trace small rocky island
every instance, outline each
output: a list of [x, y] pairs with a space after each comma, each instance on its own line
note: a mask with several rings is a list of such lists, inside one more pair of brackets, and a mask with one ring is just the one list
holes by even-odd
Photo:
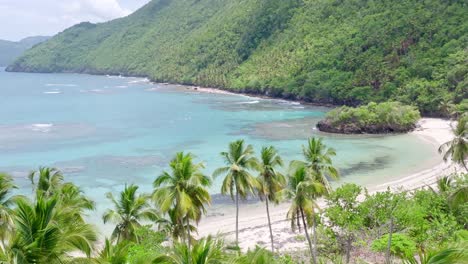
[[409, 132], [416, 128], [417, 121], [420, 119], [420, 113], [415, 107], [402, 104], [398, 102], [393, 102], [375, 103], [371, 102], [369, 104], [357, 107], [353, 107], [343, 106], [335, 109], [326, 114], [326, 118], [318, 123], [317, 127], [320, 131], [333, 133], [350, 134], [361, 134], [365, 133], [372, 134], [399, 133]]

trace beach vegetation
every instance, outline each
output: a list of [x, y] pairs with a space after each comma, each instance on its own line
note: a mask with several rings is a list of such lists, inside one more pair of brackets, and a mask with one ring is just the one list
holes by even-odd
[[139, 238], [136, 232], [137, 228], [141, 227], [141, 221], [146, 220], [156, 220], [159, 216], [156, 210], [151, 207], [149, 202], [149, 198], [147, 194], [137, 194], [138, 186], [133, 184], [129, 186], [125, 185], [124, 190], [120, 192], [117, 200], [112, 193], [107, 193], [106, 195], [114, 207], [114, 209], [109, 209], [103, 214], [102, 218], [104, 223], [112, 222], [116, 225], [110, 238], [118, 243], [122, 241], [138, 241]]
[[258, 187], [258, 195], [261, 200], [265, 202], [269, 229], [270, 233], [271, 245], [271, 250], [274, 251], [274, 241], [271, 223], [269, 207], [269, 202], [273, 203], [278, 204], [281, 198], [281, 192], [284, 188], [286, 184], [286, 178], [277, 170], [283, 166], [283, 161], [277, 151], [272, 145], [268, 147], [263, 147], [261, 150], [259, 162], [259, 170], [260, 172], [257, 178], [259, 184]]
[[[321, 139], [311, 138], [303, 148], [304, 160], [291, 162], [283, 178], [281, 172], [282, 160], [274, 147], [261, 148], [259, 159], [255, 158], [253, 147], [240, 140], [230, 143], [228, 152], [222, 152], [227, 165], [216, 171], [225, 178], [222, 187], [226, 194], [244, 199], [257, 195], [275, 205], [279, 200], [290, 205], [286, 217], [294, 231], [298, 229], [303, 235], [296, 235], [295, 241], [306, 245], [307, 251], [276, 251], [259, 246], [250, 249], [240, 248], [238, 241], [232, 247], [223, 235], [202, 237], [196, 236], [197, 224], [205, 214], [212, 198], [208, 191], [212, 179], [203, 173], [203, 164], [194, 162], [194, 154], [180, 152], [170, 161], [169, 170], [156, 178], [152, 194], [140, 193], [137, 185], [126, 185], [117, 197], [107, 193], [111, 206], [102, 217], [105, 223], [111, 222], [116, 225], [110, 238], [99, 242], [97, 229], [87, 222], [87, 214], [95, 210], [95, 203], [74, 184], [65, 181], [65, 177], [58, 169], [43, 167], [30, 175], [33, 192], [19, 195], [12, 176], [0, 173], [0, 263], [109, 263], [116, 264], [139, 263], [214, 263], [264, 263], [281, 264], [304, 263], [360, 263], [364, 262], [421, 264], [438, 263], [466, 263], [468, 236], [466, 229], [468, 220], [467, 173], [446, 175], [430, 186], [412, 190], [396, 189], [370, 193], [367, 189], [356, 184], [346, 183], [334, 189], [328, 180], [339, 175], [332, 161], [335, 151], [324, 144]], [[326, 204], [321, 208], [318, 201], [322, 197]]]
[[327, 113], [325, 119], [320, 121], [317, 126], [320, 130], [326, 132], [351, 134], [370, 133], [374, 134], [381, 133], [401, 133], [410, 131], [416, 128], [417, 123], [420, 118], [419, 111], [413, 106], [404, 105], [398, 102], [390, 102], [376, 103], [372, 102], [358, 107], [352, 107], [344, 106], [334, 109]]
[[468, 172], [467, 159], [468, 161], [468, 115], [466, 114], [460, 117], [457, 122], [455, 127], [452, 130], [454, 135], [453, 139], [443, 144], [439, 148], [439, 153], [443, 153], [443, 157], [444, 161], [448, 161], [449, 159], [455, 163], [461, 166]]
[[[308, 227], [315, 223], [319, 208], [316, 199], [326, 192], [326, 188], [323, 183], [320, 182], [315, 179], [310, 177], [305, 166], [293, 166], [288, 176], [288, 185], [284, 192], [284, 196], [289, 200], [291, 204], [287, 213], [287, 217], [291, 223], [291, 227], [293, 231], [302, 224], [303, 230], [309, 246], [310, 253], [315, 264], [316, 262], [316, 244], [313, 244], [309, 234]], [[314, 232], [313, 236], [316, 237], [316, 232]]]
[[180, 151], [170, 163], [171, 173], [164, 172], [154, 181], [153, 185], [155, 189], [153, 193], [153, 199], [162, 213], [167, 213], [173, 224], [171, 228], [176, 229], [171, 232], [174, 238], [181, 236], [187, 244], [187, 250], [191, 253], [192, 232], [196, 230], [191, 224], [191, 220], [197, 223], [201, 220], [202, 215], [206, 213], [207, 207], [211, 202], [211, 197], [207, 189], [211, 184], [211, 178], [205, 175], [201, 171], [203, 163], [193, 163], [194, 156], [190, 153], [185, 154]]
[[221, 155], [226, 165], [215, 170], [212, 177], [224, 176], [221, 189], [221, 195], [230, 195], [231, 199], [235, 200], [236, 206], [236, 246], [238, 243], [239, 199], [247, 199], [249, 194], [254, 194], [255, 190], [259, 188], [259, 183], [256, 178], [252, 174], [253, 171], [258, 170], [259, 164], [258, 160], [254, 155], [254, 150], [252, 145], [246, 145], [245, 140], [238, 140], [230, 143], [227, 152], [221, 152]]

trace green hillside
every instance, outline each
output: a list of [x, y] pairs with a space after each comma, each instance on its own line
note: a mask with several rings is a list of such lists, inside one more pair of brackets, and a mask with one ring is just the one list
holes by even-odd
[[17, 42], [4, 40], [0, 40], [0, 66], [7, 66], [15, 61], [14, 60], [21, 56], [24, 51], [39, 43], [45, 41], [50, 37], [42, 36], [34, 36], [32, 37], [28, 37], [21, 40]]
[[405, 0], [399, 1], [387, 0], [179, 0], [154, 0], [130, 16], [101, 24], [82, 23], [68, 29], [46, 42], [28, 51], [7, 69], [13, 71], [54, 72], [75, 72], [147, 76], [156, 81], [203, 85], [315, 102], [353, 105], [392, 99], [415, 105], [426, 115], [441, 114], [441, 105], [460, 102], [468, 96], [468, 4], [462, 0]]

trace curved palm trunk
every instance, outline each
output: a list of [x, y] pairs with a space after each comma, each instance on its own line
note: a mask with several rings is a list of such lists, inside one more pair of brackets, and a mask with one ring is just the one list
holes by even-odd
[[272, 229], [271, 224], [269, 209], [268, 197], [264, 197], [267, 199], [265, 199], [266, 203], [266, 208], [268, 221], [269, 229], [270, 233], [271, 243], [272, 252], [274, 252], [274, 242]]
[[463, 166], [468, 173], [468, 168], [465, 161], [463, 159], [462, 164]]
[[[307, 227], [304, 214], [302, 209], [301, 207], [300, 211], [302, 219], [302, 220], [304, 227], [305, 234], [309, 245], [309, 249], [312, 256], [313, 254], [313, 250], [311, 240], [309, 234], [307, 230]], [[315, 259], [313, 259], [314, 263], [315, 264]]]
[[300, 216], [300, 212], [298, 209], [296, 215], [297, 215], [296, 217], [297, 225], [300, 233], [301, 231]]
[[312, 256], [313, 258], [313, 262], [314, 264], [317, 263], [317, 236], [316, 227], [317, 225], [315, 216], [314, 214], [313, 223], [313, 252]]
[[239, 211], [239, 192], [236, 184], [236, 246], [238, 246], [238, 227]]
[[186, 217], [187, 229], [187, 235], [188, 235], [187, 239], [188, 245], [187, 243], [188, 247], [188, 263], [191, 263], [191, 241], [190, 224], [189, 219], [190, 218]]

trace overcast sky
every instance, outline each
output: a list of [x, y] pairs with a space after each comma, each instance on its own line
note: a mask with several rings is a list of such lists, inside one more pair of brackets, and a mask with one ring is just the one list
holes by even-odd
[[151, 0], [0, 0], [0, 39], [12, 40], [16, 41], [28, 36], [43, 35], [51, 36], [73, 25], [83, 21], [98, 22], [102, 22], [119, 17], [126, 16]]

